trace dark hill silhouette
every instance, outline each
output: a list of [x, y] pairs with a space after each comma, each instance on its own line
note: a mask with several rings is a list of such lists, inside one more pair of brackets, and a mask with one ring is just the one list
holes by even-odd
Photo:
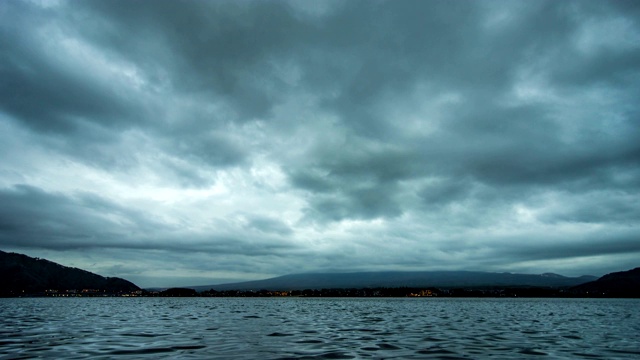
[[21, 254], [0, 251], [0, 296], [14, 296], [24, 294], [35, 294], [44, 292], [51, 289], [61, 291], [90, 289], [113, 294], [130, 292], [140, 290], [138, 286], [124, 279], [113, 277], [105, 277], [83, 270], [64, 266], [44, 259], [34, 258]]
[[321, 289], [392, 287], [436, 287], [447, 288], [462, 287], [466, 288], [479, 287], [533, 286], [538, 287], [569, 287], [595, 280], [594, 276], [568, 277], [549, 273], [541, 275], [483, 272], [461, 271], [445, 271], [399, 272], [383, 272], [331, 273], [294, 274], [263, 280], [226, 284], [190, 287], [199, 291], [213, 289], [218, 291], [231, 290], [256, 290], [265, 289], [286, 291], [290, 290]]
[[195, 289], [185, 288], [170, 288], [168, 289], [163, 291], [159, 293], [159, 296], [170, 297], [190, 297], [197, 296], [198, 294]]
[[640, 267], [628, 271], [616, 272], [605, 275], [594, 281], [579, 285], [571, 289], [574, 292], [581, 295], [590, 296], [617, 297], [640, 297]]

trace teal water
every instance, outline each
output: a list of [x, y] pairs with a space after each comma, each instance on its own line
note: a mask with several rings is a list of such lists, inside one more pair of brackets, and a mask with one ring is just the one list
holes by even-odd
[[421, 359], [425, 358], [458, 359], [496, 358], [633, 359], [640, 359], [640, 299], [467, 299], [423, 298], [416, 299], [332, 298], [25, 298], [21, 299], [0, 299], [0, 359], [41, 358], [83, 358], [260, 359]]

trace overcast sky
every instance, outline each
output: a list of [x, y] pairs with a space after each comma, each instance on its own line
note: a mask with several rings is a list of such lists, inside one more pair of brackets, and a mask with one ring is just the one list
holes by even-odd
[[256, 279], [298, 272], [387, 270], [473, 270], [598, 275], [640, 266], [640, 1], [141, 1], [0, 1], [0, 249], [44, 258], [104, 275], [124, 277], [143, 287], [208, 284]]

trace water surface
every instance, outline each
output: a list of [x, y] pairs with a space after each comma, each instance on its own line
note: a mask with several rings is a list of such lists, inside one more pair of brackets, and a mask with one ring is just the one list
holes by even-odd
[[319, 359], [396, 358], [406, 359], [439, 358], [444, 359], [492, 357], [497, 359], [536, 358], [640, 359], [640, 299], [468, 299], [434, 298], [407, 299], [403, 298], [187, 298], [27, 298], [22, 299], [0, 299], [0, 359], [43, 357], [52, 358], [173, 358]]

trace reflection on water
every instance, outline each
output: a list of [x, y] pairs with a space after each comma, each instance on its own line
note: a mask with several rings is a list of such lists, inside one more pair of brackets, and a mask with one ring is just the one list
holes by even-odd
[[0, 359], [41, 357], [54, 358], [106, 358], [123, 357], [289, 359], [312, 358], [331, 359], [372, 358], [499, 358], [508, 359], [526, 357], [629, 359], [640, 357], [640, 299], [417, 299], [227, 298], [33, 298], [29, 299], [0, 299]]

